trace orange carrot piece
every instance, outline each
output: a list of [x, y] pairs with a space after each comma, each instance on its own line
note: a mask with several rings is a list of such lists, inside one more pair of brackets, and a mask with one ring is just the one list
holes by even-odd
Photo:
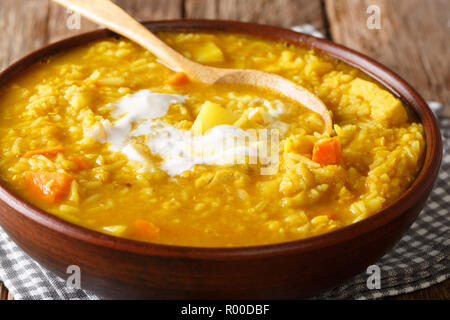
[[26, 158], [30, 158], [35, 155], [42, 155], [46, 157], [53, 157], [55, 156], [59, 153], [64, 151], [64, 147], [60, 146], [51, 148], [36, 149], [38, 150], [29, 151], [22, 155], [22, 157]]
[[69, 174], [57, 172], [26, 172], [26, 183], [28, 190], [32, 196], [49, 204], [53, 204], [61, 200], [69, 193], [73, 177]]
[[341, 156], [341, 145], [338, 138], [331, 138], [326, 140], [322, 140], [315, 143], [313, 150], [312, 160], [318, 163], [326, 165], [333, 165], [338, 163]]
[[180, 86], [186, 84], [189, 80], [186, 74], [182, 72], [178, 72], [170, 78], [167, 82], [169, 84], [173, 86]]
[[158, 235], [160, 230], [159, 228], [152, 223], [144, 220], [139, 219], [135, 221], [135, 228], [139, 236], [144, 237], [142, 238], [150, 239]]
[[337, 220], [337, 217], [335, 213], [328, 213], [327, 215], [330, 220]]
[[91, 167], [91, 165], [88, 159], [84, 157], [70, 157], [69, 160], [73, 162], [77, 165], [78, 169], [79, 170], [83, 170], [90, 169]]

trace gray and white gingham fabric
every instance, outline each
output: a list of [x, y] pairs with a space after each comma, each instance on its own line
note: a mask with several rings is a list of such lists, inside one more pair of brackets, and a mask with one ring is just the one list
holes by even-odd
[[100, 299], [93, 294], [79, 289], [70, 288], [66, 285], [66, 281], [55, 275], [43, 267], [32, 259], [17, 246], [8, 236], [0, 226], [0, 279], [5, 285], [16, 300], [57, 300], [76, 299], [89, 300]]
[[[368, 289], [367, 283], [369, 274], [362, 273], [349, 280], [344, 284], [315, 297], [319, 299], [373, 299], [402, 294], [425, 288], [443, 281], [449, 278], [450, 252], [450, 118], [439, 117], [443, 139], [444, 151], [443, 161], [438, 180], [425, 207], [413, 225], [397, 245], [376, 263], [380, 270], [380, 289]], [[26, 254], [8, 237], [0, 227], [0, 279], [10, 291], [16, 300], [28, 299], [100, 299], [95, 295], [86, 291], [67, 287], [65, 280], [58, 277], [50, 272], [33, 260]], [[311, 25], [295, 26], [294, 30], [312, 34], [316, 36], [320, 35]], [[442, 106], [437, 102], [429, 102], [430, 106], [437, 115]]]

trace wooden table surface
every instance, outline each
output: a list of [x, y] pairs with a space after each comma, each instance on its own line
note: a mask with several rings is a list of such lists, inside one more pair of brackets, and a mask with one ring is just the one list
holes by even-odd
[[[402, 76], [420, 92], [426, 100], [444, 102], [444, 114], [450, 115], [450, 55], [450, 1], [444, 0], [254, 0], [114, 0], [137, 19], [146, 20], [189, 18], [201, 18], [249, 21], [285, 27], [307, 23], [311, 24], [332, 40], [361, 52], [381, 62]], [[65, 26], [69, 14], [65, 9], [46, 0], [0, 0], [0, 28], [3, 32], [0, 42], [0, 70], [27, 53], [47, 44], [69, 36], [97, 28], [98, 27], [82, 18], [80, 30], [71, 30]], [[430, 288], [397, 297], [394, 299], [450, 299], [450, 280]], [[366, 11], [371, 4], [380, 7], [380, 29], [368, 29], [366, 20], [374, 13]], [[0, 283], [0, 299], [13, 299], [4, 285]]]

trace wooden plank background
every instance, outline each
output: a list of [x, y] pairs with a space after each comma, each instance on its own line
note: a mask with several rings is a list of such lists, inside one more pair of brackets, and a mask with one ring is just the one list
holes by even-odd
[[[123, 8], [138, 19], [145, 20], [188, 18], [198, 18], [248, 21], [285, 27], [307, 23], [312, 24], [330, 39], [368, 55], [389, 67], [408, 81], [429, 101], [440, 101], [444, 103], [444, 113], [450, 116], [450, 39], [448, 35], [450, 31], [450, 1], [444, 0], [267, 0], [114, 0]], [[48, 43], [83, 32], [97, 28], [97, 26], [82, 18], [80, 30], [71, 30], [66, 27], [66, 21], [70, 14], [64, 9], [48, 0], [0, 0], [0, 28], [3, 32], [0, 42], [0, 70], [24, 55]], [[409, 294], [400, 296], [394, 299], [450, 299], [450, 280], [433, 287]], [[381, 16], [381, 29], [370, 30], [365, 23], [370, 15], [366, 12], [369, 5], [379, 5]], [[13, 299], [5, 287], [0, 282], [0, 299]]]

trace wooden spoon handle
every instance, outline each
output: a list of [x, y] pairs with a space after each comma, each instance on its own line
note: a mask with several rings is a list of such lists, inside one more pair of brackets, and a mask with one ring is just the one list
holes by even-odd
[[173, 69], [177, 71], [187, 71], [193, 68], [196, 63], [186, 58], [177, 52], [161, 40], [123, 10], [111, 1], [107, 0], [53, 0], [61, 5], [77, 12], [84, 16], [90, 20], [99, 24], [129, 39], [134, 41], [150, 51], [157, 57]]

